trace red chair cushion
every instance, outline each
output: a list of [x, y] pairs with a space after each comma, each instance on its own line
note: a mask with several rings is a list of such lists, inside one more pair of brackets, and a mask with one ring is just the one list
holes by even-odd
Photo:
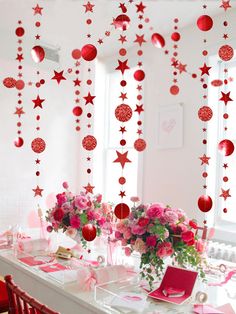
[[5, 283], [2, 281], [0, 281], [0, 310], [4, 310], [7, 311], [8, 309], [8, 297]]

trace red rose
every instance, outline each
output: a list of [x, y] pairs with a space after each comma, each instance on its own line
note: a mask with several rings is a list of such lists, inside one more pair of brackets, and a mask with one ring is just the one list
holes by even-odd
[[54, 216], [55, 221], [57, 221], [61, 222], [64, 216], [64, 211], [60, 208], [58, 208], [58, 210], [57, 208], [53, 214], [53, 218]]
[[197, 229], [198, 228], [197, 224], [194, 220], [190, 220], [189, 222], [189, 226], [194, 229]]
[[194, 240], [194, 233], [192, 231], [188, 230], [188, 231], [183, 232], [181, 235], [182, 240], [188, 245], [193, 245], [195, 241]]
[[144, 227], [149, 223], [149, 219], [147, 218], [141, 217], [138, 221], [138, 225], [142, 227]]

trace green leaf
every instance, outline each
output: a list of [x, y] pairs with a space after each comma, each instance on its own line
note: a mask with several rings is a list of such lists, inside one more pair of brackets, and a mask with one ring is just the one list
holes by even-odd
[[82, 213], [80, 216], [81, 221], [83, 225], [87, 223], [88, 221], [88, 219], [86, 213]]

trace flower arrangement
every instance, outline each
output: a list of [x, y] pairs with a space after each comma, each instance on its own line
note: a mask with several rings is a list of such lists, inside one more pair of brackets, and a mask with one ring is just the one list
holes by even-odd
[[131, 255], [133, 251], [139, 252], [141, 255], [140, 269], [141, 267], [141, 276], [147, 280], [151, 288], [154, 280], [153, 270], [159, 278], [164, 271], [164, 259], [169, 256], [175, 260], [180, 267], [191, 267], [200, 272], [201, 277], [205, 277], [201, 265], [202, 259], [201, 254], [203, 250], [203, 244], [201, 239], [198, 240], [194, 230], [198, 228], [196, 222], [188, 219], [184, 211], [178, 208], [172, 208], [159, 203], [150, 205], [140, 205], [136, 208], [135, 203], [139, 199], [135, 197], [130, 199], [135, 202], [128, 218], [117, 223], [115, 235], [117, 240], [120, 240], [127, 256]]
[[106, 228], [111, 218], [111, 205], [107, 203], [102, 203], [102, 194], [94, 195], [82, 192], [77, 195], [71, 193], [68, 189], [69, 187], [67, 182], [63, 182], [63, 187], [65, 191], [56, 195], [57, 200], [55, 206], [51, 209], [47, 210], [46, 215], [46, 219], [50, 224], [47, 228], [48, 233], [49, 232], [61, 230], [73, 239], [80, 239], [83, 246], [86, 247], [86, 241], [93, 241], [96, 237], [101, 235], [102, 231], [102, 228]]

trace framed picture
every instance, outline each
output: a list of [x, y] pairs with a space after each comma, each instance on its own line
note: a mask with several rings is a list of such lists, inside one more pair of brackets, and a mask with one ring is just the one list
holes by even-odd
[[172, 105], [160, 106], [158, 112], [158, 123], [157, 140], [158, 148], [163, 149], [175, 148], [179, 148], [183, 146], [183, 104], [175, 104], [177, 105]]

